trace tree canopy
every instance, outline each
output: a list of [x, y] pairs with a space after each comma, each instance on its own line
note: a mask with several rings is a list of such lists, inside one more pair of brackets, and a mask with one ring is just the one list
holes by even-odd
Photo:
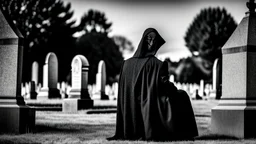
[[172, 64], [174, 63], [169, 60], [166, 61], [169, 63], [169, 73], [175, 75], [176, 81], [186, 83], [199, 83], [201, 79], [205, 80], [209, 84], [212, 80], [212, 69], [213, 63], [216, 58], [221, 58], [222, 54], [221, 53], [221, 49], [222, 47], [228, 39], [235, 29], [237, 25], [232, 16], [228, 14], [225, 8], [220, 9], [219, 7], [215, 8], [211, 8], [206, 8], [201, 10], [199, 14], [197, 14], [187, 30], [184, 38], [186, 46], [190, 51], [192, 53], [192, 57], [181, 59], [178, 63]]
[[190, 25], [184, 37], [186, 45], [193, 55], [197, 55], [203, 58], [212, 62], [217, 58], [221, 57], [221, 47], [223, 46], [235, 29], [237, 25], [233, 18], [230, 14], [228, 14], [225, 8], [220, 9], [219, 7], [215, 8], [206, 8], [201, 10], [199, 14], [195, 17], [193, 21]]
[[[95, 83], [96, 78], [96, 74], [98, 70], [98, 64], [100, 60], [104, 60], [106, 65], [107, 81], [110, 84], [116, 81], [117, 81], [117, 76], [118, 76], [123, 59], [121, 52], [120, 52], [118, 47], [115, 43], [112, 38], [108, 37], [108, 33], [111, 27], [112, 23], [107, 23], [107, 18], [106, 18], [104, 13], [100, 12], [97, 10], [89, 10], [88, 13], [85, 13], [81, 20], [80, 27], [82, 26], [83, 28], [84, 34], [80, 37], [77, 40], [76, 45], [77, 53], [80, 54], [84, 55], [88, 60], [90, 64], [89, 77], [89, 83], [91, 84]], [[91, 17], [89, 18], [85, 18], [89, 15], [97, 15], [100, 14], [100, 16]], [[104, 19], [103, 21], [101, 20], [97, 20], [98, 18], [100, 19]], [[92, 27], [92, 29], [88, 29], [88, 27]], [[97, 29], [96, 26], [100, 26]]]
[[190, 57], [181, 59], [177, 62], [173, 62], [169, 59], [168, 58], [164, 60], [168, 63], [168, 70], [170, 75], [174, 75], [175, 77], [175, 81], [182, 83], [197, 83], [199, 84], [202, 79], [206, 80], [206, 82], [209, 82], [209, 73], [212, 71], [202, 71], [201, 68], [202, 64], [204, 60], [200, 57]]
[[126, 38], [126, 37], [120, 35], [116, 35], [112, 37], [112, 38], [117, 46], [119, 47], [119, 51], [122, 53], [123, 57], [127, 54], [129, 54], [133, 52], [134, 51], [134, 47], [131, 41]]
[[72, 35], [80, 29], [74, 25], [75, 21], [70, 20], [73, 15], [73, 11], [71, 11], [71, 5], [69, 2], [66, 6], [61, 0], [23, 0], [0, 0], [3, 10], [7, 12], [11, 17], [18, 28], [24, 37], [25, 41], [24, 47], [23, 68], [23, 81], [30, 81], [31, 69], [31, 65], [33, 61], [38, 61], [41, 66], [40, 67], [44, 64], [45, 58], [48, 52], [55, 52], [58, 58], [60, 71], [62, 71], [59, 76], [60, 80], [65, 80], [65, 77], [71, 68], [66, 66], [71, 64], [72, 52], [72, 48], [74, 45], [75, 39]]
[[107, 22], [107, 17], [106, 19], [105, 13], [97, 10], [90, 9], [89, 11], [82, 16], [80, 24], [80, 28], [84, 30], [86, 33], [91, 32], [105, 33], [109, 33], [111, 30], [112, 23], [111, 22]]

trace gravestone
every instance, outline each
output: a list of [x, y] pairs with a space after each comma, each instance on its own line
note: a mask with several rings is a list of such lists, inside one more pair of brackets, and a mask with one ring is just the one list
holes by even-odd
[[62, 82], [60, 88], [61, 93], [60, 91], [61, 95], [61, 98], [68, 98], [67, 91], [67, 85], [69, 85], [65, 82]]
[[169, 80], [170, 82], [174, 83], [175, 82], [174, 79], [174, 75], [170, 75]]
[[58, 77], [58, 63], [57, 56], [52, 52], [51, 52], [47, 54], [44, 67], [43, 68], [43, 86], [40, 91], [37, 98], [40, 99], [42, 99], [61, 98], [61, 96], [58, 87], [57, 89]]
[[34, 61], [32, 64], [31, 79], [30, 86], [30, 90], [29, 95], [28, 93], [30, 99], [36, 99], [37, 97], [36, 87], [37, 87], [39, 75], [39, 66], [38, 62]]
[[202, 100], [203, 98], [201, 97], [203, 96], [199, 94], [199, 90], [197, 88], [195, 91], [195, 99], [198, 100]]
[[101, 94], [100, 95], [100, 99], [103, 100], [108, 100], [109, 98], [108, 94], [107, 96], [105, 92], [106, 82], [106, 69], [105, 62], [102, 60], [101, 60], [98, 65], [98, 72], [96, 76], [96, 85], [97, 93]]
[[30, 83], [29, 90], [30, 88], [29, 93], [30, 94], [28, 94], [30, 99], [36, 99], [37, 98], [36, 85], [34, 81], [31, 81]]
[[15, 26], [9, 16], [3, 12], [2, 8], [0, 6], [0, 132], [9, 133], [21, 133], [32, 132], [34, 128], [35, 122], [35, 110], [26, 105], [24, 100], [21, 94], [21, 82], [22, 74], [23, 52], [23, 37], [19, 31]]
[[39, 66], [38, 62], [34, 61], [32, 64], [31, 78], [32, 79], [30, 80], [35, 82], [35, 86], [36, 85], [38, 84], [39, 70]]
[[62, 111], [65, 112], [76, 112], [79, 110], [91, 108], [93, 107], [93, 101], [90, 97], [88, 90], [88, 79], [89, 63], [87, 59], [83, 56], [82, 55], [78, 55], [73, 58], [71, 66], [72, 67], [71, 72], [72, 70], [72, 77], [71, 79], [72, 87], [69, 93], [69, 98], [63, 100], [63, 106]]
[[116, 100], [118, 96], [118, 82], [116, 82], [113, 84], [114, 98]]
[[205, 95], [204, 92], [205, 87], [204, 84], [204, 80], [200, 80], [200, 82], [198, 94], [203, 97]]
[[213, 90], [214, 90], [216, 94], [215, 98], [218, 99], [220, 99], [221, 95], [221, 82], [222, 76], [221, 71], [222, 73], [221, 59], [217, 59], [214, 61], [213, 70]]
[[255, 9], [256, 5], [253, 0], [247, 3], [249, 10], [246, 14], [231, 36], [222, 48], [222, 95], [218, 105], [212, 109], [211, 129], [213, 133], [221, 135], [225, 135], [232, 136], [240, 138], [247, 138], [256, 137], [256, 90], [256, 40], [256, 16]]

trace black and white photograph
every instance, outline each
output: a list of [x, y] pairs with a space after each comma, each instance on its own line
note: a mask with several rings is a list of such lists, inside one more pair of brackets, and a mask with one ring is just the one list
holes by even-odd
[[256, 0], [0, 0], [0, 144], [148, 144], [256, 144]]

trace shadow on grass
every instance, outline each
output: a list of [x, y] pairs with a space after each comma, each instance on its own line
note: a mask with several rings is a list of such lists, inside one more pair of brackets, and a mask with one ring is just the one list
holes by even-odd
[[207, 135], [204, 135], [196, 137], [195, 140], [239, 140], [239, 138], [234, 137], [225, 135], [211, 134]]
[[40, 134], [41, 133], [56, 133], [54, 134], [60, 133], [71, 134], [78, 133], [96, 133], [100, 131], [112, 130], [114, 127], [114, 125], [109, 124], [97, 125], [79, 124], [71, 124], [65, 123], [63, 124], [36, 124], [34, 133]]
[[31, 142], [23, 142], [11, 140], [4, 140], [0, 139], [0, 144], [39, 144], [41, 143]]
[[63, 127], [59, 128], [55, 126], [51, 125], [37, 125], [36, 124], [34, 133], [49, 133], [47, 132], [52, 133], [59, 133], [57, 132], [63, 133], [63, 132], [67, 133], [71, 133], [79, 131], [79, 130], [64, 128]]
[[96, 125], [80, 124], [58, 123], [56, 124], [46, 123], [38, 123], [35, 125], [35, 129], [33, 133], [21, 134], [4, 134], [0, 135], [0, 144], [20, 144], [29, 143], [27, 144], [36, 143], [85, 143], [88, 141], [96, 140], [103, 141], [108, 137], [112, 136], [114, 134], [115, 126], [110, 124], [100, 124]]

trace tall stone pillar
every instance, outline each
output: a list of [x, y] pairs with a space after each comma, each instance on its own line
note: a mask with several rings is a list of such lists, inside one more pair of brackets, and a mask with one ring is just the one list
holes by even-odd
[[23, 133], [30, 132], [33, 130], [35, 123], [35, 110], [31, 108], [26, 105], [22, 96], [21, 95], [22, 66], [23, 58], [23, 37], [19, 31], [15, 26], [12, 21], [8, 15], [4, 13], [0, 6], [0, 132], [9, 133]]
[[256, 64], [256, 16], [255, 9], [256, 5], [253, 0], [247, 3], [249, 10], [236, 29], [228, 40], [223, 47], [222, 50], [223, 55], [222, 59], [222, 96], [220, 100], [218, 105], [212, 109], [212, 113], [211, 128], [212, 132], [217, 134], [224, 135], [232, 136], [240, 138], [245, 138], [256, 137]]

